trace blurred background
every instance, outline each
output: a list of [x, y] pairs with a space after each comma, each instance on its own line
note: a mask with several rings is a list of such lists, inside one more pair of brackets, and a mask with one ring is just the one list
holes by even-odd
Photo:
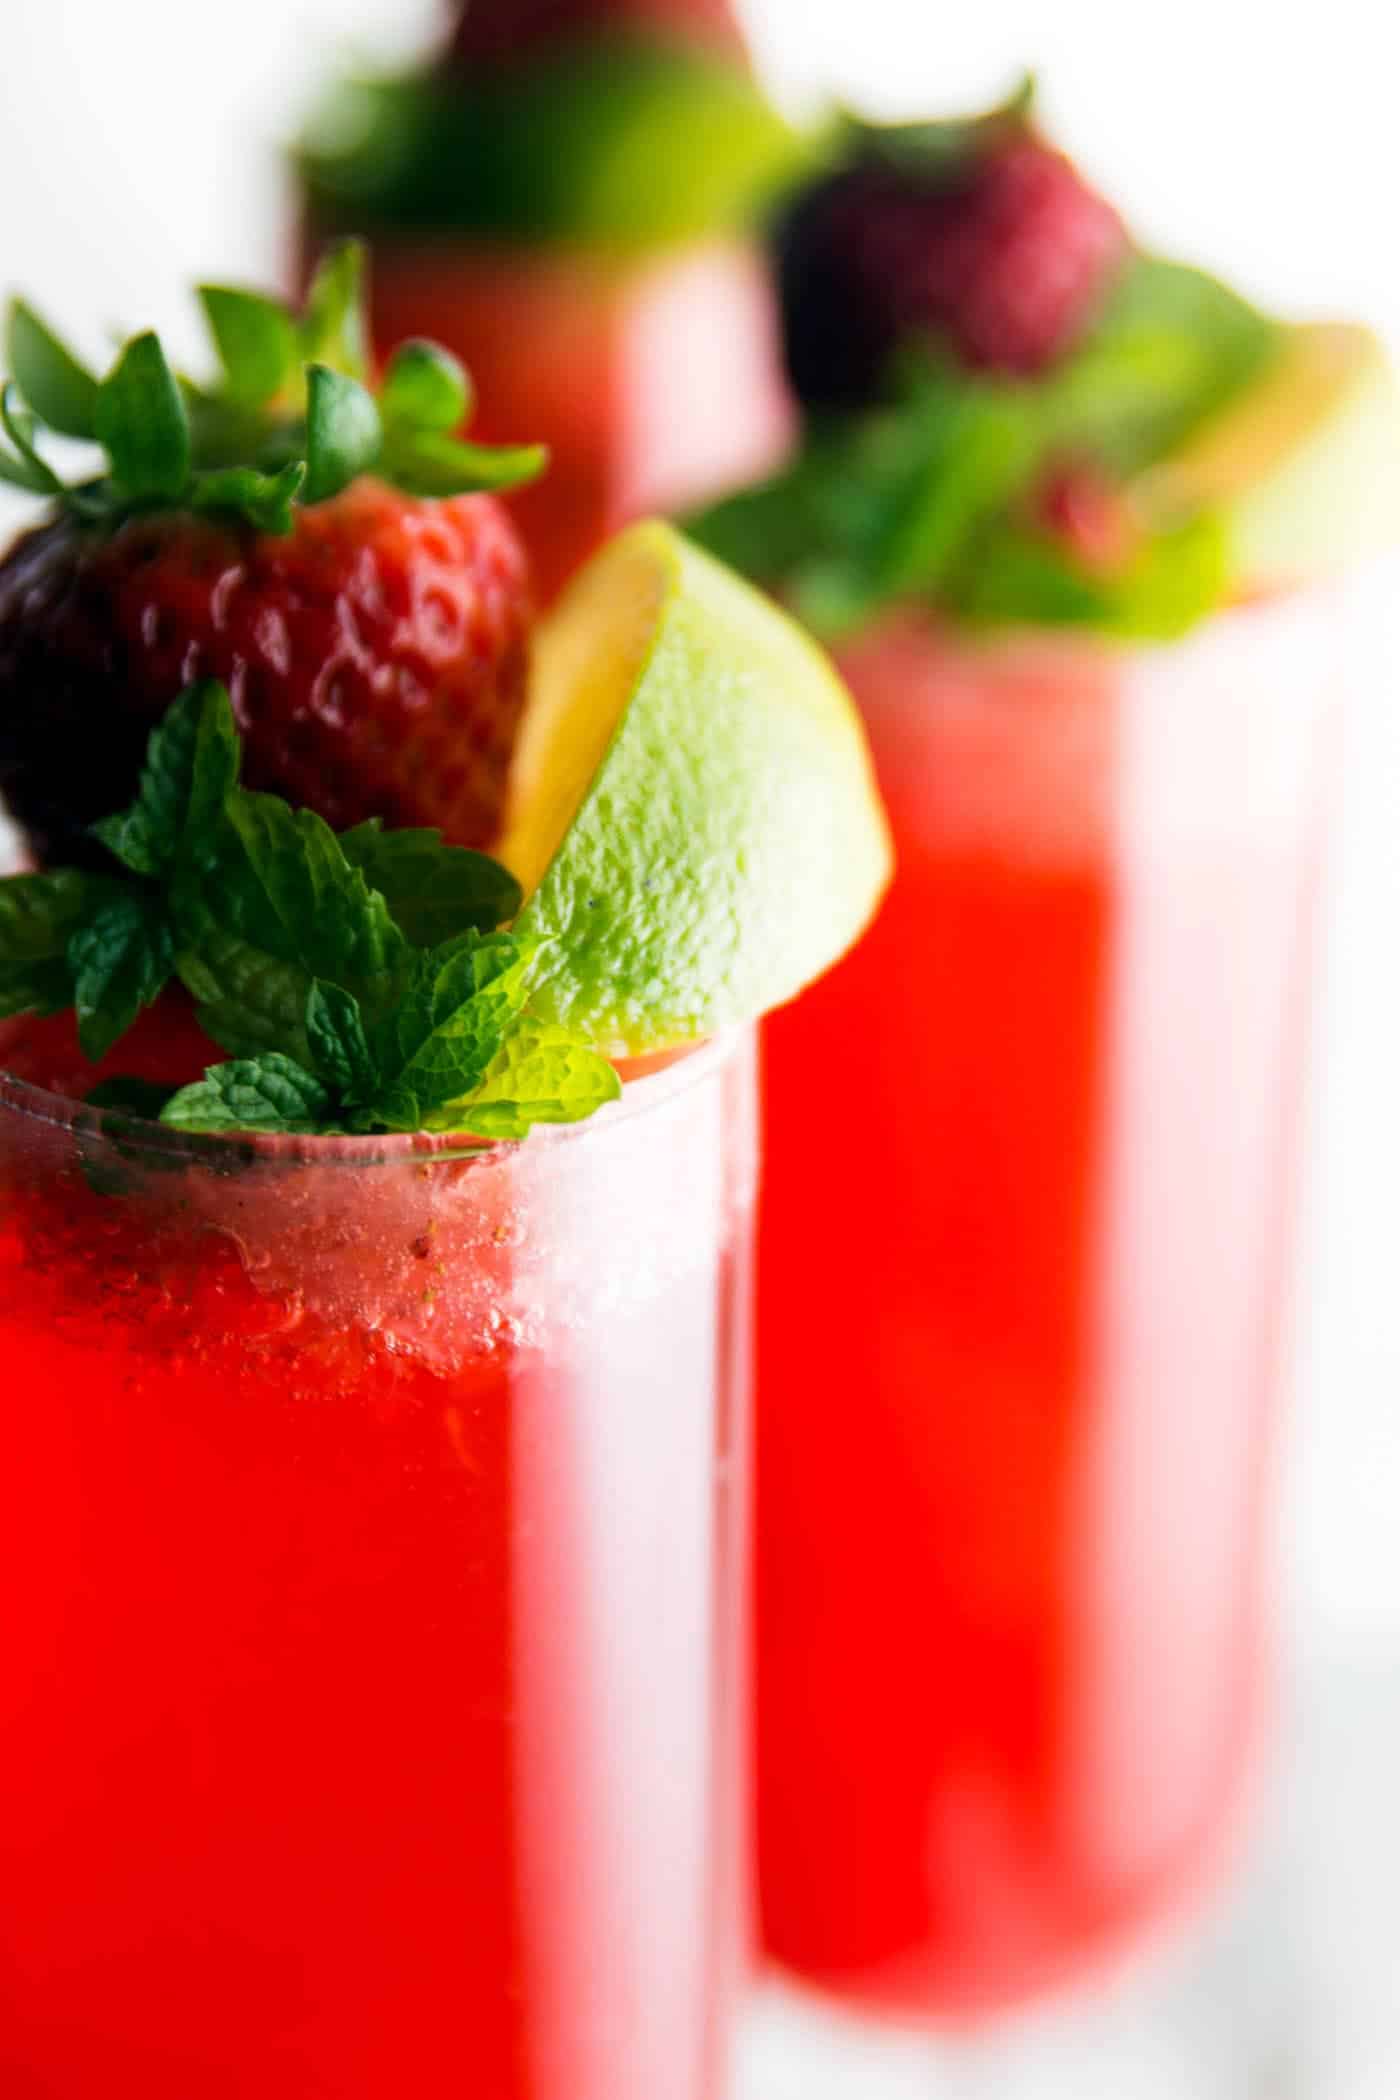
[[[1400, 1933], [1392, 1914], [1400, 1860], [1400, 1415], [1400, 1298], [1394, 1279], [1400, 1140], [1400, 717], [1396, 683], [1379, 677], [1351, 727], [1345, 824], [1333, 881], [1328, 979], [1316, 1049], [1303, 1285], [1295, 1303], [1297, 1401], [1289, 1450], [1284, 1564], [1293, 1657], [1290, 1750], [1266, 1817], [1275, 1836], [1250, 1884], [1191, 1951], [1165, 1957], [1111, 1997], [994, 2043], [930, 2054], [922, 2043], [892, 2041], [878, 2070], [861, 2040], [775, 2005], [757, 2041], [746, 2100], [817, 2100], [830, 2088], [865, 2096], [958, 2092], [1052, 2100], [1387, 2100], [1400, 2091]], [[1151, 244], [1210, 266], [1282, 312], [1355, 314], [1382, 328], [1400, 355], [1400, 272], [1394, 229], [1397, 166], [1391, 12], [1367, 0], [1296, 11], [1192, 0], [1153, 12], [1084, 0], [940, 10], [912, 0], [747, 0], [746, 26], [779, 94], [801, 108], [828, 91], [887, 115], [982, 105], [1028, 64], [1039, 70], [1046, 123]], [[353, 60], [392, 61], [422, 47], [440, 21], [434, 0], [246, 0], [219, 10], [170, 0], [6, 0], [0, 282], [22, 289], [99, 360], [94, 316], [118, 330], [157, 324], [181, 353], [203, 355], [188, 284], [197, 277], [275, 281], [286, 275], [291, 217], [279, 148], [296, 130], [318, 83]]]

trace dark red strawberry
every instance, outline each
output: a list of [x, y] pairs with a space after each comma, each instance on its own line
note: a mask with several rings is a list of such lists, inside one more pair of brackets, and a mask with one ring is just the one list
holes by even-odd
[[1024, 129], [998, 133], [987, 147], [950, 164], [942, 158], [929, 171], [871, 152], [809, 191], [788, 218], [779, 249], [788, 365], [798, 394], [811, 405], [860, 405], [877, 395], [891, 355], [902, 343], [926, 338], [948, 347], [968, 366], [1012, 373], [1038, 373], [1070, 349], [1093, 318], [1107, 287], [1127, 255], [1127, 237], [1118, 214], [1088, 186], [1065, 157]]
[[67, 516], [26, 536], [0, 568], [0, 787], [44, 859], [68, 850], [73, 830], [131, 799], [151, 728], [186, 685], [209, 676], [227, 684], [244, 741], [246, 782], [315, 809], [338, 829], [378, 814], [393, 826], [436, 825], [455, 843], [487, 843], [498, 830], [512, 745], [525, 695], [530, 619], [527, 566], [519, 539], [501, 504], [482, 494], [435, 502], [411, 499], [375, 481], [362, 480], [320, 507], [298, 510], [289, 536], [262, 536], [246, 525], [176, 513], [134, 517], [108, 532]]
[[574, 43], [600, 33], [635, 33], [653, 40], [687, 43], [746, 63], [745, 41], [728, 0], [468, 0], [450, 46], [451, 63], [471, 68], [543, 53], [555, 44]]
[[[395, 826], [438, 826], [453, 843], [487, 844], [499, 829], [511, 750], [525, 696], [531, 611], [527, 558], [504, 508], [481, 489], [538, 472], [539, 453], [488, 451], [453, 436], [468, 404], [468, 383], [453, 359], [420, 342], [396, 352], [377, 397], [360, 382], [357, 258], [344, 250], [319, 274], [303, 316], [286, 316], [253, 295], [215, 289], [204, 297], [228, 373], [224, 393], [177, 389], [154, 336], [135, 338], [99, 386], [23, 307], [11, 319], [11, 354], [20, 383], [0, 394], [0, 416], [14, 449], [5, 471], [58, 498], [51, 519], [21, 539], [0, 566], [0, 789], [42, 862], [94, 852], [85, 827], [133, 798], [151, 728], [190, 682], [211, 677], [227, 685], [245, 744], [245, 779], [345, 828], [374, 815]], [[68, 434], [100, 439], [108, 454], [108, 478], [63, 491], [36, 449], [33, 412]]]

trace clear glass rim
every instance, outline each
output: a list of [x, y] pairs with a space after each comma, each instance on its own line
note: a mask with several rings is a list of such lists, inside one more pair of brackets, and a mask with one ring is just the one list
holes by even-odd
[[11, 1118], [69, 1132], [86, 1144], [101, 1142], [129, 1157], [134, 1153], [167, 1162], [183, 1160], [227, 1171], [255, 1163], [353, 1168], [426, 1165], [442, 1162], [484, 1160], [587, 1141], [654, 1111], [695, 1087], [733, 1060], [756, 1024], [733, 1025], [678, 1056], [662, 1070], [625, 1082], [623, 1096], [578, 1123], [554, 1125], [538, 1124], [524, 1139], [494, 1140], [449, 1133], [421, 1133], [380, 1136], [312, 1136], [247, 1132], [199, 1133], [177, 1131], [148, 1118], [116, 1109], [91, 1107], [80, 1098], [61, 1095], [21, 1079], [0, 1066], [0, 1125]]

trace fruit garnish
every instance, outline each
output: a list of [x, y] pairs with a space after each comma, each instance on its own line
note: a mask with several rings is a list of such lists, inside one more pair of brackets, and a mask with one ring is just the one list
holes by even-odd
[[[525, 692], [531, 603], [526, 557], [504, 508], [480, 491], [529, 479], [545, 460], [540, 448], [475, 446], [455, 434], [471, 409], [470, 381], [455, 359], [423, 341], [400, 346], [373, 392], [365, 382], [360, 250], [349, 245], [327, 257], [298, 316], [258, 294], [209, 285], [201, 293], [225, 373], [207, 388], [176, 380], [155, 335], [135, 337], [99, 382], [22, 303], [12, 308], [8, 343], [15, 380], [0, 393], [0, 411], [14, 448], [0, 453], [0, 475], [52, 500], [52, 515], [0, 563], [0, 787], [40, 859], [73, 858], [90, 823], [135, 790], [147, 737], [172, 699], [194, 679], [217, 678], [229, 685], [251, 784], [312, 806], [339, 828], [378, 814], [392, 825], [437, 825], [457, 843], [487, 843], [498, 827], [515, 728]], [[43, 459], [43, 427], [102, 442], [107, 462], [66, 489]]]
[[1169, 521], [1211, 510], [1222, 518], [1229, 538], [1231, 569], [1258, 591], [1283, 587], [1340, 569], [1394, 544], [1400, 533], [1400, 387], [1382, 344], [1363, 326], [1333, 323], [1301, 326], [1290, 331], [1283, 351], [1254, 384], [1211, 417], [1177, 451], [1141, 476], [1132, 494], [1141, 513]]
[[652, 37], [625, 26], [549, 49], [534, 47], [508, 67], [422, 70], [400, 77], [350, 79], [329, 95], [296, 159], [316, 225], [476, 236], [488, 241], [584, 245], [622, 254], [730, 233], [753, 223], [810, 162], [811, 144], [771, 105], [746, 68], [702, 44]]
[[166, 1092], [160, 1120], [185, 1130], [320, 1132], [469, 1131], [484, 1138], [521, 1136], [536, 1123], [576, 1121], [618, 1094], [621, 1084], [608, 1062], [530, 1003], [538, 950], [528, 938], [501, 925], [516, 912], [520, 891], [501, 865], [428, 832], [392, 832], [372, 823], [337, 836], [316, 814], [239, 784], [240, 742], [226, 690], [208, 683], [185, 693], [152, 736], [136, 800], [96, 828], [108, 857], [103, 872], [61, 868], [0, 881], [0, 1017], [75, 1009], [83, 1055], [97, 1064], [176, 977], [195, 999], [198, 1028], [232, 1055], [195, 1084]]
[[[1231, 580], [1220, 523], [1205, 512], [1156, 519], [1132, 498], [1132, 479], [1264, 371], [1278, 351], [1283, 331], [1214, 279], [1183, 266], [1140, 255], [1130, 263], [1080, 347], [1034, 379], [977, 371], [920, 350], [896, 360], [886, 402], [874, 410], [812, 421], [799, 454], [772, 482], [745, 490], [690, 521], [689, 530], [720, 559], [779, 590], [808, 624], [829, 637], [852, 632], [893, 604], [927, 602], [970, 617], [1092, 624], [1120, 634], [1168, 635], [1186, 628], [1228, 590]], [[1120, 574], [1108, 573], [1048, 517], [1039, 496], [1047, 479], [1067, 460], [1120, 488], [1134, 552]]]
[[1032, 132], [1029, 85], [1002, 108], [972, 122], [890, 127], [850, 126], [843, 165], [804, 193], [786, 217], [778, 238], [778, 267], [788, 367], [796, 393], [811, 408], [868, 405], [879, 398], [896, 350], [923, 341], [973, 368], [1016, 373], [1040, 373], [1081, 339], [1129, 257], [1128, 239], [1117, 212], [1091, 189], [1066, 157]]
[[630, 527], [586, 567], [540, 631], [532, 692], [518, 747], [513, 817], [500, 851], [527, 893], [514, 931], [541, 944], [531, 1008], [615, 1056], [656, 1051], [754, 1016], [790, 998], [853, 943], [874, 910], [890, 871], [890, 847], [863, 737], [850, 698], [825, 657], [786, 616], [665, 525]]
[[564, 43], [577, 43], [601, 33], [627, 31], [663, 42], [698, 45], [745, 64], [747, 55], [743, 37], [729, 0], [465, 0], [449, 49], [449, 64], [467, 69], [516, 62], [523, 56]]

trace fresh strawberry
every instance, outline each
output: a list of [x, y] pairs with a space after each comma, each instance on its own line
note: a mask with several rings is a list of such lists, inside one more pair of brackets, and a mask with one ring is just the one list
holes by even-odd
[[[531, 608], [526, 556], [504, 508], [483, 490], [528, 478], [543, 464], [539, 450], [496, 451], [459, 440], [470, 388], [457, 362], [424, 342], [406, 343], [390, 362], [377, 397], [356, 376], [363, 368], [358, 255], [350, 248], [334, 254], [313, 284], [302, 317], [255, 295], [211, 287], [203, 296], [227, 374], [218, 391], [176, 386], [155, 336], [134, 338], [99, 385], [23, 306], [12, 313], [9, 348], [16, 379], [0, 392], [1, 475], [55, 499], [54, 513], [0, 562], [0, 789], [41, 862], [96, 852], [84, 828], [133, 798], [150, 729], [192, 680], [226, 683], [245, 745], [247, 780], [346, 827], [375, 815], [395, 826], [437, 826], [456, 844], [488, 843], [500, 825], [510, 753], [525, 693]], [[99, 440], [108, 454], [108, 475], [64, 490], [38, 449], [39, 420], [69, 435]]]
[[451, 64], [474, 68], [545, 52], [550, 46], [606, 33], [636, 33], [654, 40], [687, 43], [747, 63], [746, 46], [729, 0], [468, 0], [449, 49]]
[[815, 186], [791, 213], [782, 239], [780, 263], [789, 368], [800, 397], [814, 405], [861, 403], [876, 394], [889, 358], [901, 344], [926, 338], [948, 347], [968, 366], [1012, 373], [1038, 373], [1072, 348], [1096, 312], [1107, 287], [1127, 255], [1127, 238], [1119, 215], [1083, 181], [1069, 160], [1026, 130], [999, 131], [985, 150], [970, 152], [950, 166], [941, 156], [930, 172], [873, 152]]
[[151, 727], [191, 681], [214, 677], [227, 684], [245, 741], [247, 782], [314, 809], [339, 829], [379, 814], [392, 826], [435, 825], [457, 844], [488, 843], [498, 828], [514, 736], [525, 695], [530, 616], [527, 568], [518, 535], [497, 500], [476, 494], [435, 502], [408, 498], [376, 481], [361, 480], [323, 506], [298, 510], [289, 536], [261, 535], [245, 524], [175, 512], [136, 516], [109, 530], [66, 516], [27, 535], [0, 568], [0, 787], [44, 860], [71, 851], [71, 833], [131, 798]]

